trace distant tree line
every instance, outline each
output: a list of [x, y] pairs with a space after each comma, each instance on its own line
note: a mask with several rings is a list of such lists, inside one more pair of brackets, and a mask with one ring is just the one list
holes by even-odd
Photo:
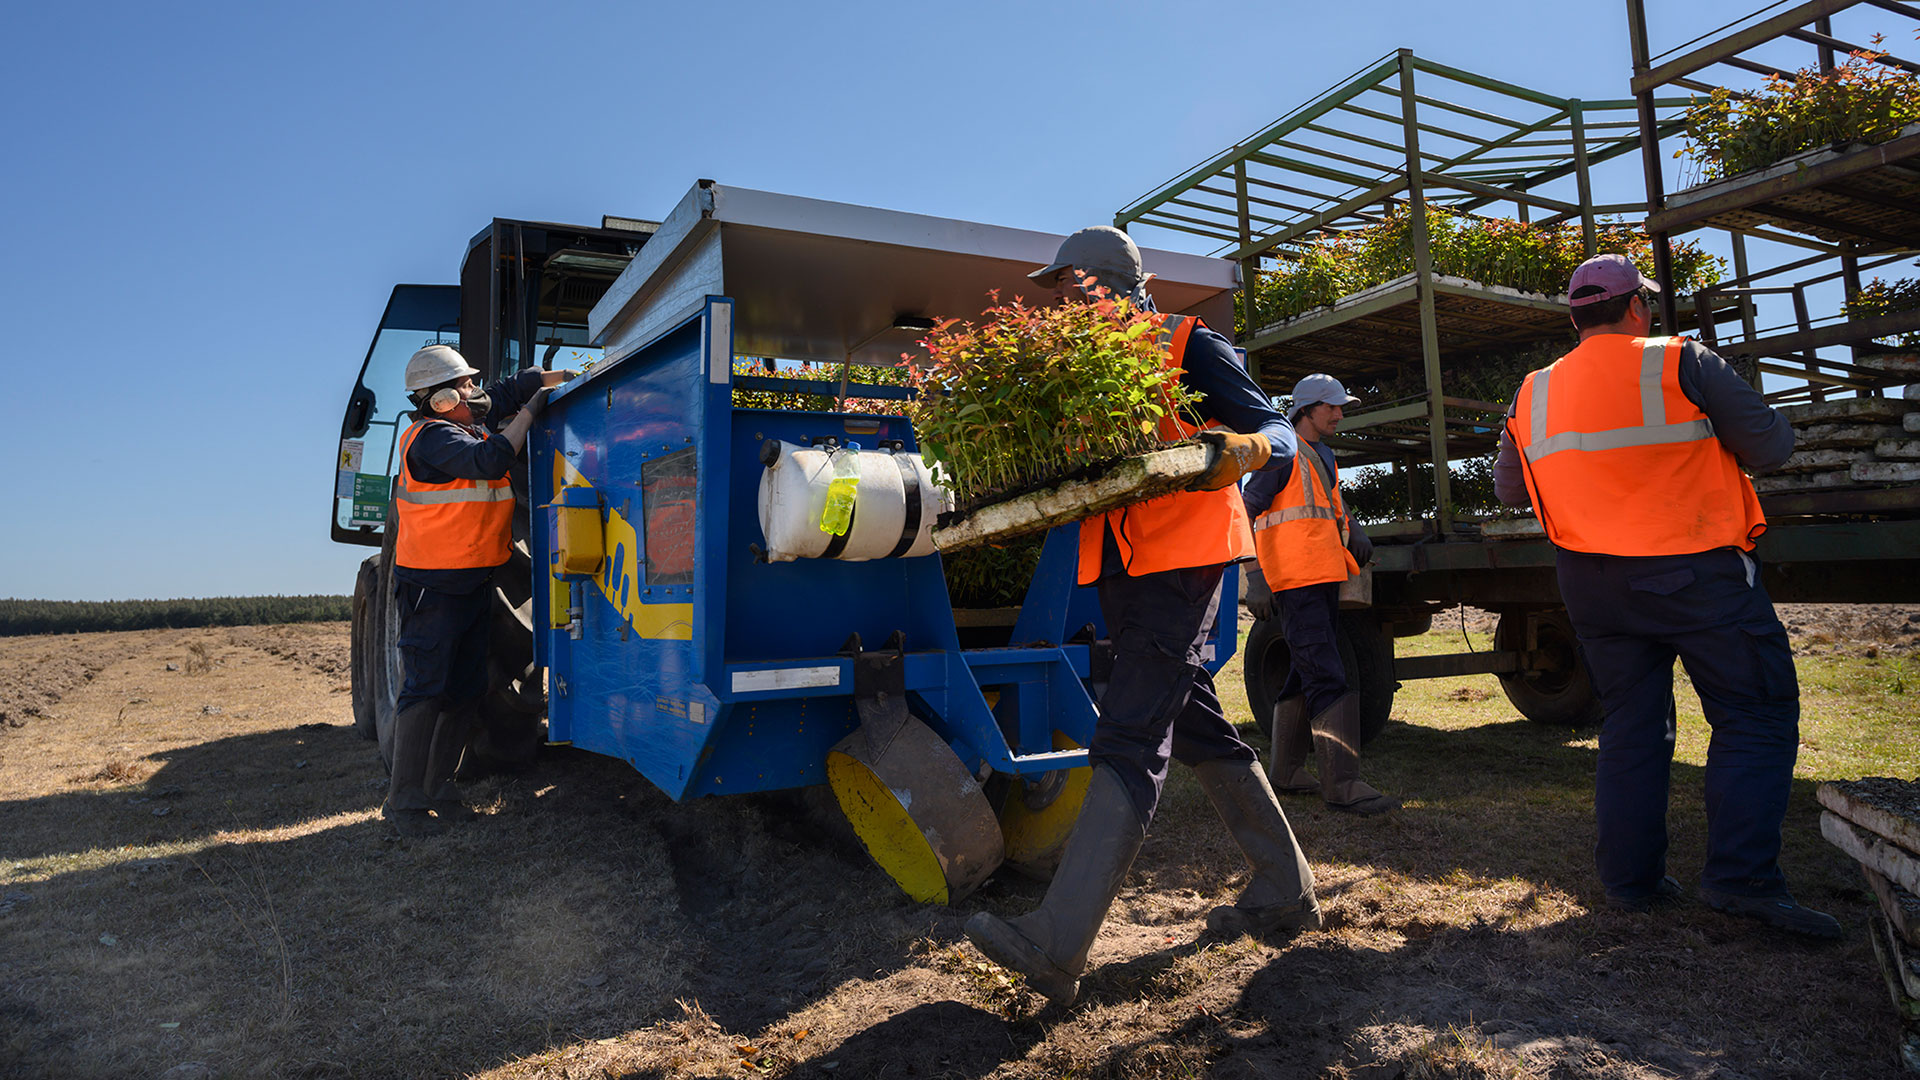
[[351, 617], [351, 597], [341, 595], [304, 595], [155, 600], [125, 600], [98, 602], [55, 601], [0, 598], [0, 637], [56, 633], [271, 624], [323, 621], [344, 621]]

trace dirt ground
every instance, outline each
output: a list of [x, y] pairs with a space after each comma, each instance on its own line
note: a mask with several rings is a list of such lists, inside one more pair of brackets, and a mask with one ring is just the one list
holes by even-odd
[[[1284, 804], [1312, 859], [1329, 926], [1287, 941], [1203, 941], [1205, 913], [1245, 883], [1245, 868], [1185, 770], [1175, 768], [1159, 818], [1095, 949], [1079, 1005], [1055, 1012], [978, 957], [959, 929], [972, 910], [1018, 913], [1037, 903], [1044, 886], [1004, 873], [954, 909], [914, 905], [788, 796], [670, 803], [622, 762], [556, 749], [528, 772], [468, 786], [484, 817], [441, 838], [403, 843], [377, 819], [385, 773], [350, 723], [344, 624], [0, 639], [0, 1077], [484, 1076], [497, 1078], [870, 1077], [1702, 1078], [1895, 1077], [1896, 1025], [1864, 934], [1868, 896], [1852, 864], [1818, 839], [1812, 782], [1862, 759], [1837, 757], [1840, 731], [1864, 731], [1906, 764], [1920, 757], [1906, 701], [1847, 689], [1910, 677], [1920, 609], [1785, 611], [1799, 647], [1834, 652], [1832, 692], [1803, 664], [1808, 720], [1784, 856], [1801, 899], [1841, 916], [1849, 937], [1832, 946], [1781, 939], [1693, 904], [1650, 917], [1606, 910], [1590, 873], [1592, 733], [1543, 730], [1517, 718], [1488, 677], [1409, 684], [1396, 701], [1395, 724], [1368, 749], [1368, 776], [1408, 804], [1387, 820], [1354, 820], [1294, 796]], [[1699, 866], [1701, 769], [1675, 762], [1673, 865]], [[1439, 619], [1429, 637], [1442, 649], [1462, 631]], [[1244, 717], [1236, 668], [1220, 684]]]

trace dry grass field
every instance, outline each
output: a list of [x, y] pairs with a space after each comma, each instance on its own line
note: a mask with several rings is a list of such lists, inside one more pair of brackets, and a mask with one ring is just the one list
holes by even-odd
[[[487, 1077], [499, 1080], [716, 1077], [999, 1077], [1654, 1078], [1895, 1078], [1895, 1023], [1864, 934], [1868, 896], [1851, 863], [1819, 839], [1812, 790], [1820, 778], [1915, 773], [1920, 749], [1910, 696], [1920, 689], [1920, 618], [1909, 609], [1788, 612], [1797, 634], [1806, 720], [1784, 858], [1801, 899], [1839, 915], [1849, 936], [1830, 946], [1783, 939], [1692, 904], [1650, 917], [1606, 910], [1590, 869], [1592, 733], [1541, 729], [1516, 716], [1490, 676], [1407, 684], [1389, 730], [1367, 750], [1367, 776], [1408, 805], [1387, 820], [1354, 820], [1293, 796], [1284, 803], [1313, 860], [1329, 926], [1288, 941], [1201, 941], [1205, 912], [1244, 882], [1244, 867], [1188, 774], [1176, 768], [1160, 816], [1096, 949], [1080, 1005], [1056, 1013], [979, 958], [959, 931], [971, 910], [1019, 911], [1038, 901], [1040, 885], [1003, 874], [954, 910], [913, 905], [789, 796], [670, 803], [623, 763], [562, 749], [526, 773], [471, 785], [484, 817], [441, 838], [402, 843], [377, 818], [385, 780], [376, 753], [351, 730], [344, 624], [0, 639], [0, 1077]], [[1674, 873], [1689, 881], [1702, 857], [1704, 725], [1684, 689], [1672, 804]], [[1401, 648], [1448, 652], [1488, 638], [1454, 622]], [[1221, 675], [1222, 697], [1246, 719], [1237, 664]]]

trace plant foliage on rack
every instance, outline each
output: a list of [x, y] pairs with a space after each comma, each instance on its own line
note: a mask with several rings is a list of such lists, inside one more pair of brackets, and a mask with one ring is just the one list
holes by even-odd
[[[1843, 312], [1850, 319], [1854, 320], [1920, 309], [1920, 280], [1903, 279], [1891, 284], [1877, 277], [1843, 303]], [[1879, 339], [1880, 343], [1905, 348], [1920, 348], [1920, 332], [1911, 332], [1893, 337]]]
[[1696, 102], [1687, 113], [1686, 143], [1674, 156], [1691, 158], [1706, 182], [1764, 167], [1802, 152], [1849, 143], [1877, 143], [1893, 139], [1907, 126], [1920, 121], [1920, 76], [1878, 62], [1885, 52], [1853, 52], [1830, 72], [1805, 67], [1788, 77], [1769, 75], [1757, 93], [1715, 88], [1707, 98]]
[[[1562, 294], [1574, 270], [1585, 258], [1581, 226], [1575, 221], [1544, 225], [1466, 215], [1429, 204], [1427, 215], [1430, 257], [1434, 273], [1551, 296]], [[1259, 317], [1265, 325], [1333, 304], [1343, 298], [1414, 272], [1412, 211], [1403, 205], [1395, 207], [1380, 223], [1348, 230], [1337, 238], [1306, 245], [1292, 251], [1277, 269], [1260, 274]], [[1678, 240], [1672, 243], [1675, 286], [1685, 294], [1718, 281], [1725, 263], [1693, 243]], [[1642, 267], [1652, 267], [1651, 241], [1638, 227], [1603, 222], [1597, 229], [1596, 253], [1624, 254]], [[1244, 311], [1236, 311], [1237, 328], [1244, 332]]]
[[1091, 302], [1029, 308], [1018, 298], [1002, 304], [996, 291], [980, 322], [946, 319], [921, 341], [926, 357], [905, 354], [918, 395], [908, 410], [929, 467], [936, 467], [962, 507], [1026, 489], [1087, 467], [1152, 450], [1160, 445], [1159, 422], [1170, 411], [1188, 407], [1195, 400], [1165, 363], [1165, 350], [1157, 333], [1165, 317], [1110, 298], [1087, 276]]
[[[733, 407], [793, 411], [834, 411], [863, 414], [899, 415], [906, 403], [896, 400], [849, 397], [836, 411], [834, 395], [797, 390], [758, 390], [735, 386], [732, 391]], [[839, 383], [842, 375], [841, 366], [825, 363], [801, 362], [798, 367], [779, 368], [767, 360], [735, 359], [732, 372], [737, 376], [766, 376], [804, 381]], [[903, 367], [851, 365], [845, 370], [848, 383], [892, 386], [908, 384], [908, 374]]]
[[1018, 606], [1022, 603], [1037, 568], [1046, 534], [1040, 533], [995, 544], [984, 544], [940, 555], [952, 607], [960, 608], [1001, 608]]

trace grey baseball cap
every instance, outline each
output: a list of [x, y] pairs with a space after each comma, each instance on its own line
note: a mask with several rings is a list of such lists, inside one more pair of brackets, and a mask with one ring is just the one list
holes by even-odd
[[1100, 279], [1120, 291], [1130, 290], [1142, 281], [1143, 265], [1139, 249], [1127, 234], [1112, 226], [1094, 226], [1077, 231], [1065, 238], [1059, 247], [1053, 262], [1029, 274], [1030, 279], [1050, 285], [1067, 269], [1075, 268]]
[[1339, 405], [1343, 407], [1359, 403], [1359, 398], [1350, 395], [1341, 383], [1330, 374], [1316, 373], [1304, 377], [1296, 383], [1288, 416], [1290, 420], [1297, 416], [1301, 410], [1314, 404], [1324, 403]]

